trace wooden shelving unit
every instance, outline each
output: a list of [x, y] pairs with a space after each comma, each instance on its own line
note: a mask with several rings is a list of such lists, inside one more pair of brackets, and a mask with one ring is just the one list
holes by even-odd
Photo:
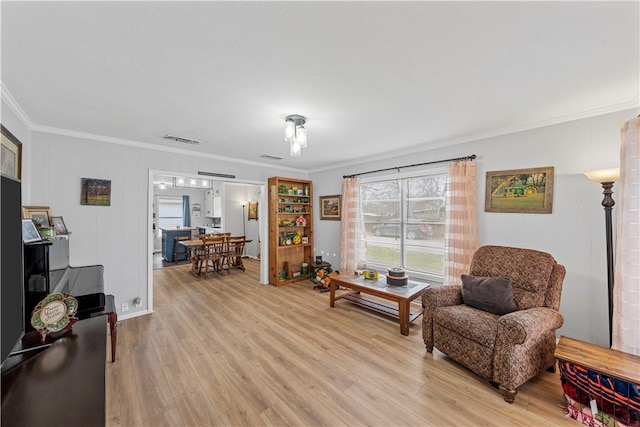
[[[310, 278], [311, 270], [310, 266], [313, 261], [313, 236], [312, 181], [281, 177], [272, 177], [268, 179], [269, 227], [269, 283], [274, 286], [281, 286]], [[302, 263], [308, 263], [308, 272], [303, 274], [299, 271]], [[281, 277], [281, 271], [285, 271], [283, 280]]]

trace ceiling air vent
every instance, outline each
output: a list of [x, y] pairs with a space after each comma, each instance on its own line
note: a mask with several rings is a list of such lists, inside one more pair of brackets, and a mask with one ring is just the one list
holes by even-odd
[[168, 134], [163, 137], [165, 139], [176, 140], [174, 141], [190, 144], [198, 144], [202, 142], [202, 141], [191, 139], [173, 135]]
[[212, 172], [200, 171], [199, 170], [198, 175], [212, 176], [219, 177], [230, 178], [234, 179], [236, 175], [218, 173]]
[[280, 157], [264, 154], [263, 154], [259, 157], [263, 158], [277, 160], [282, 160], [282, 158]]

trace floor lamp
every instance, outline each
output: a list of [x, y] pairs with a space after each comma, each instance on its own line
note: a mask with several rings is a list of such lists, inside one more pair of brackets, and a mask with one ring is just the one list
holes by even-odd
[[614, 279], [614, 264], [613, 241], [612, 218], [612, 209], [615, 203], [612, 197], [613, 192], [612, 188], [614, 184], [619, 178], [620, 172], [619, 168], [611, 168], [609, 169], [603, 169], [586, 172], [584, 173], [589, 179], [602, 185], [604, 197], [601, 203], [605, 212], [605, 224], [606, 240], [607, 262], [608, 296], [609, 324], [609, 339], [610, 347], [612, 344], [613, 299]]
[[[242, 206], [243, 212], [243, 237], [244, 235], [246, 240], [246, 222], [245, 209], [246, 203], [243, 202]], [[246, 246], [247, 245], [243, 246], [243, 252], [242, 256], [243, 258], [246, 257]]]

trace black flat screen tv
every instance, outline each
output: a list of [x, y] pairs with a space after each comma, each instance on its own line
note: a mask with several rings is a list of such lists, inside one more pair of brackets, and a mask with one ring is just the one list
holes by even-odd
[[0, 330], [1, 334], [0, 347], [0, 361], [3, 365], [14, 348], [24, 335], [25, 331], [24, 303], [25, 295], [23, 280], [24, 275], [23, 264], [22, 220], [21, 203], [21, 182], [5, 176], [1, 176], [0, 191], [1, 210], [0, 215], [0, 302]]

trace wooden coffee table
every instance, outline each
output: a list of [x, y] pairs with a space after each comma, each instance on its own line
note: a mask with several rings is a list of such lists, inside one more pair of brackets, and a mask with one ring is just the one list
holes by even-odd
[[[391, 286], [386, 284], [386, 276], [382, 275], [378, 280], [367, 280], [360, 276], [350, 276], [336, 275], [331, 278], [330, 285], [330, 307], [335, 307], [335, 301], [343, 299], [386, 315], [399, 319], [401, 335], [409, 335], [409, 324], [422, 314], [425, 309], [421, 306], [418, 310], [411, 311], [410, 302], [421, 296], [424, 290], [430, 287], [430, 284], [410, 280], [407, 286]], [[336, 290], [339, 286], [351, 290], [336, 296]], [[397, 303], [397, 308], [392, 305], [378, 299], [388, 300]], [[380, 299], [371, 298], [361, 294], [371, 295]]]

